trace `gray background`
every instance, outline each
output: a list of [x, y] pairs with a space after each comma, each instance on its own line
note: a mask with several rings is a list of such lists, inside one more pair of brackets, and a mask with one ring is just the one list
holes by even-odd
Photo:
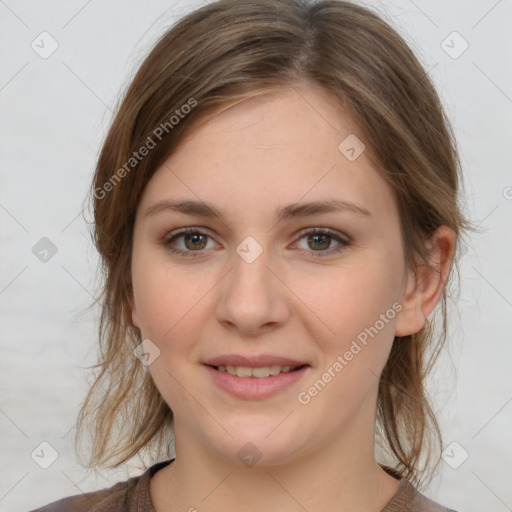
[[[97, 288], [96, 270], [97, 258], [81, 210], [97, 156], [117, 96], [150, 47], [175, 18], [198, 6], [199, 2], [93, 0], [53, 1], [0, 0], [1, 65], [0, 70], [0, 181], [0, 315], [1, 337], [0, 381], [0, 510], [25, 511], [65, 496], [100, 489], [141, 472], [140, 460], [116, 471], [86, 472], [78, 463], [73, 449], [74, 421], [88, 384], [84, 367], [95, 362], [97, 310], [84, 313]], [[366, 3], [385, 14], [410, 43], [437, 86], [457, 135], [466, 179], [467, 212], [486, 232], [471, 238], [461, 265], [461, 292], [450, 329], [449, 350], [444, 353], [431, 384], [446, 443], [450, 444], [438, 476], [424, 493], [461, 512], [512, 510], [510, 479], [512, 472], [512, 386], [509, 369], [512, 352], [510, 340], [512, 298], [510, 273], [512, 188], [510, 161], [512, 102], [512, 1], [398, 1]], [[41, 261], [31, 250], [45, 236], [58, 250]], [[46, 30], [59, 45], [55, 52], [44, 59], [30, 46], [34, 40], [39, 52], [51, 50], [51, 38], [39, 35]], [[39, 466], [53, 462], [46, 470]], [[52, 448], [58, 455], [54, 462]]]

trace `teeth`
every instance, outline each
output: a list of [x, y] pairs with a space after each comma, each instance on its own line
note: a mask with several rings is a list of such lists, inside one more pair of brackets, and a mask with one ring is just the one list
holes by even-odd
[[260, 378], [269, 377], [270, 375], [270, 367], [256, 367], [252, 369], [251, 374], [252, 376]]
[[275, 375], [281, 372], [281, 367], [278, 365], [273, 365], [269, 367], [270, 373], [271, 375]]
[[294, 370], [299, 367], [273, 365], [262, 367], [253, 367], [255, 368], [240, 366], [225, 366], [221, 365], [216, 368], [222, 372], [226, 372], [232, 375], [235, 375], [239, 377], [246, 378], [250, 377], [263, 378], [282, 373], [287, 373]]
[[239, 377], [251, 377], [252, 375], [252, 369], [248, 367], [236, 367], [236, 375]]

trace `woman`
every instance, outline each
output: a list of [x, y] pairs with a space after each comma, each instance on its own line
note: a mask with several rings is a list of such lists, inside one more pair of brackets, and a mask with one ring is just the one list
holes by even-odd
[[[46, 511], [293, 510], [446, 511], [416, 489], [432, 474], [439, 460], [441, 437], [423, 382], [446, 336], [446, 296], [458, 240], [469, 225], [457, 205], [460, 175], [456, 145], [436, 92], [411, 50], [394, 30], [371, 11], [346, 1], [220, 0], [190, 13], [164, 34], [138, 70], [121, 103], [101, 151], [93, 183], [96, 245], [102, 259], [105, 279], [100, 330], [101, 353], [96, 378], [79, 415], [79, 433], [93, 432], [90, 467], [118, 465], [141, 453], [155, 462], [144, 474], [106, 489], [63, 499], [40, 509]], [[434, 338], [431, 314], [439, 304], [441, 335]]]

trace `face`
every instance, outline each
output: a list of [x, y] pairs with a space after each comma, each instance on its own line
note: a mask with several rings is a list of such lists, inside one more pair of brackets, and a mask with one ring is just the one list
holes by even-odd
[[[267, 97], [252, 98], [216, 116], [189, 134], [172, 156], [156, 171], [145, 189], [136, 214], [132, 260], [133, 297], [131, 318], [158, 355], [149, 366], [153, 381], [174, 413], [176, 443], [190, 443], [239, 464], [248, 450], [271, 466], [337, 443], [342, 432], [373, 432], [378, 380], [400, 325], [400, 302], [408, 286], [398, 212], [391, 190], [363, 153], [351, 152], [351, 139], [339, 146], [350, 135], [361, 135], [353, 121], [328, 92], [310, 85], [284, 89]], [[337, 201], [338, 210], [319, 209], [317, 203]], [[193, 208], [192, 202], [206, 203], [209, 208]], [[176, 208], [169, 203], [191, 202]]]

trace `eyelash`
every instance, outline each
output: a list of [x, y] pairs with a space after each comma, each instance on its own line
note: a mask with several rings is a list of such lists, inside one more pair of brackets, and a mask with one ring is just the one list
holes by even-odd
[[[349, 239], [337, 231], [327, 228], [309, 228], [300, 232], [299, 240], [310, 234], [317, 234], [327, 235], [341, 244], [337, 248], [321, 251], [310, 251], [312, 257], [324, 257], [339, 253], [345, 249], [350, 243]], [[193, 254], [203, 252], [203, 250], [193, 251], [184, 251], [180, 249], [173, 248], [169, 245], [178, 238], [187, 234], [197, 234], [204, 235], [212, 239], [207, 233], [201, 231], [195, 227], [187, 227], [189, 228], [184, 228], [174, 233], [172, 232], [166, 237], [162, 243], [172, 253], [187, 257], [196, 257], [201, 254]]]

